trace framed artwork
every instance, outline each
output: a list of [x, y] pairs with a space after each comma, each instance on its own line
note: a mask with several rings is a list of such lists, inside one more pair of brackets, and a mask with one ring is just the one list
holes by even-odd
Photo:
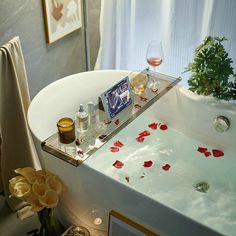
[[81, 0], [43, 0], [43, 4], [44, 18], [46, 30], [46, 37], [47, 43], [52, 43], [74, 31], [82, 27], [82, 16], [81, 10], [82, 12]]
[[131, 93], [131, 89], [129, 80], [128, 76], [121, 80], [116, 84], [101, 94], [100, 97], [104, 110], [105, 111], [108, 118], [111, 119], [131, 104], [132, 104]]
[[158, 236], [157, 234], [153, 232], [141, 225], [128, 218], [121, 214], [117, 212], [112, 210], [109, 215], [109, 223], [108, 236], [122, 236], [126, 235], [133, 236]]

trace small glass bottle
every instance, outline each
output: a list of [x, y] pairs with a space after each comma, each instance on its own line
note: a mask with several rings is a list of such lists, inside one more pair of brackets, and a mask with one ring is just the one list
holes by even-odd
[[76, 114], [76, 118], [77, 128], [78, 128], [80, 132], [84, 132], [88, 130], [88, 114], [84, 109], [83, 104], [80, 104], [79, 109], [79, 110]]
[[94, 124], [95, 125], [97, 120], [96, 115], [96, 111], [95, 106], [93, 102], [88, 102], [88, 119], [89, 127], [93, 128]]

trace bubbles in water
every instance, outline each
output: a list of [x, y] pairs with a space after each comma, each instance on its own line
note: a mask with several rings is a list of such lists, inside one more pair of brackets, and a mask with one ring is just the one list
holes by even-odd
[[202, 181], [197, 183], [194, 185], [194, 187], [195, 189], [200, 192], [206, 193], [208, 190], [210, 186], [207, 182]]

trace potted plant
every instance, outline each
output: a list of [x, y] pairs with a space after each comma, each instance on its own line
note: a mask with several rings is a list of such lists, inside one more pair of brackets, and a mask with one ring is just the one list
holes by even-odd
[[233, 61], [229, 56], [224, 47], [222, 43], [228, 39], [224, 38], [207, 36], [201, 45], [197, 47], [195, 51], [195, 57], [193, 62], [189, 64], [185, 71], [186, 72], [192, 72], [191, 76], [188, 81], [189, 86], [189, 90], [190, 90], [198, 94], [207, 96], [210, 95], [219, 99], [228, 100], [236, 100], [236, 76], [231, 65]]

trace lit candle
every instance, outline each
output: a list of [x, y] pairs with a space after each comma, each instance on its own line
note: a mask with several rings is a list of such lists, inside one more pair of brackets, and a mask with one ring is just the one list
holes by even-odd
[[57, 122], [57, 126], [59, 135], [59, 140], [60, 142], [65, 144], [73, 142], [75, 139], [75, 133], [74, 122], [71, 118], [65, 117], [63, 118], [62, 118]]
[[98, 217], [94, 219], [94, 223], [95, 225], [99, 225], [102, 224], [102, 219], [99, 217]]

